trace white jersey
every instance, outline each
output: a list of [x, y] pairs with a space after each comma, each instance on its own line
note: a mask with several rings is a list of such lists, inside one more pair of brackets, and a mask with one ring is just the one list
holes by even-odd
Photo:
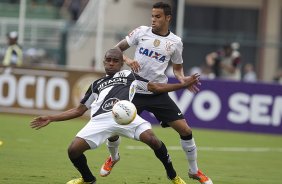
[[131, 32], [126, 38], [129, 45], [130, 46], [136, 45], [137, 46], [134, 59], [137, 60], [141, 67], [140, 72], [139, 70], [138, 75], [150, 81], [163, 83], [167, 83], [168, 79], [166, 75], [165, 76], [165, 71], [168, 66], [170, 60], [174, 64], [183, 64], [182, 54], [183, 48], [183, 44], [180, 37], [177, 36], [171, 32], [166, 36], [162, 36], [154, 34], [151, 27], [144, 26], [140, 26]]

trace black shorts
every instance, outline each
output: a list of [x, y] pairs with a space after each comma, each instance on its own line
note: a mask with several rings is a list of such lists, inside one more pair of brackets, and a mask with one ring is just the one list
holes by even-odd
[[161, 93], [163, 94], [149, 95], [139, 94], [135, 94], [133, 101], [137, 109], [138, 113], [139, 114], [140, 114], [145, 110], [150, 112], [154, 114], [157, 119], [160, 123], [162, 127], [169, 127], [168, 123], [176, 120], [183, 119], [184, 119], [184, 117], [182, 113], [178, 107], [173, 100], [169, 97], [168, 93]]

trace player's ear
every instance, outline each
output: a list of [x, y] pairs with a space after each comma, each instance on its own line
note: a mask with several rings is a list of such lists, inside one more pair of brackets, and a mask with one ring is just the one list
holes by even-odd
[[170, 15], [166, 15], [166, 20], [169, 22], [171, 22], [172, 18], [172, 16]]

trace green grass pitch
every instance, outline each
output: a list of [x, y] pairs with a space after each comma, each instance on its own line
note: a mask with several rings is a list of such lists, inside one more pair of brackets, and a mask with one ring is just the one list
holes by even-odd
[[[78, 172], [74, 169], [67, 156], [67, 148], [75, 135], [84, 125], [88, 119], [79, 119], [66, 122], [60, 122], [54, 123], [40, 130], [34, 130], [29, 127], [29, 122], [35, 117], [27, 116], [0, 114], [0, 184], [62, 184], [71, 179], [79, 176]], [[282, 162], [282, 136], [208, 130], [198, 129], [194, 129], [193, 133], [198, 147], [198, 160], [199, 166], [206, 174], [212, 178], [214, 184], [268, 184], [281, 183], [280, 179]], [[108, 155], [105, 144], [95, 150], [86, 151], [89, 165], [94, 174], [97, 178], [97, 183], [102, 184], [167, 184], [171, 182], [166, 178], [165, 172], [161, 164], [155, 157], [153, 152], [141, 143], [124, 138], [122, 138], [122, 142], [120, 147], [121, 159], [108, 177], [103, 178], [99, 176], [99, 170], [101, 165]], [[154, 126], [153, 129], [159, 138], [165, 142], [169, 150], [175, 168], [180, 176], [189, 184], [196, 184], [199, 182], [188, 179], [187, 172], [188, 167], [185, 156], [180, 147], [179, 139], [177, 133], [169, 128], [163, 129], [158, 126]], [[138, 149], [129, 149], [133, 147]]]

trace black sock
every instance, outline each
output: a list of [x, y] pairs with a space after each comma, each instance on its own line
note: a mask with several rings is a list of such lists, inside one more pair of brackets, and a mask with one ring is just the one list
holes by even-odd
[[73, 164], [77, 169], [80, 173], [85, 182], [89, 182], [96, 181], [96, 178], [94, 177], [87, 164], [87, 160], [84, 154], [81, 155], [81, 156], [75, 159], [70, 159]]
[[183, 140], [191, 140], [193, 137], [193, 135], [191, 134], [187, 136], [181, 136], [179, 137]]
[[154, 150], [156, 156], [163, 164], [166, 170], [167, 174], [167, 176], [171, 179], [175, 178], [176, 176], [176, 172], [173, 167], [171, 160], [166, 147], [163, 142], [161, 148], [157, 149], [159, 150]]

